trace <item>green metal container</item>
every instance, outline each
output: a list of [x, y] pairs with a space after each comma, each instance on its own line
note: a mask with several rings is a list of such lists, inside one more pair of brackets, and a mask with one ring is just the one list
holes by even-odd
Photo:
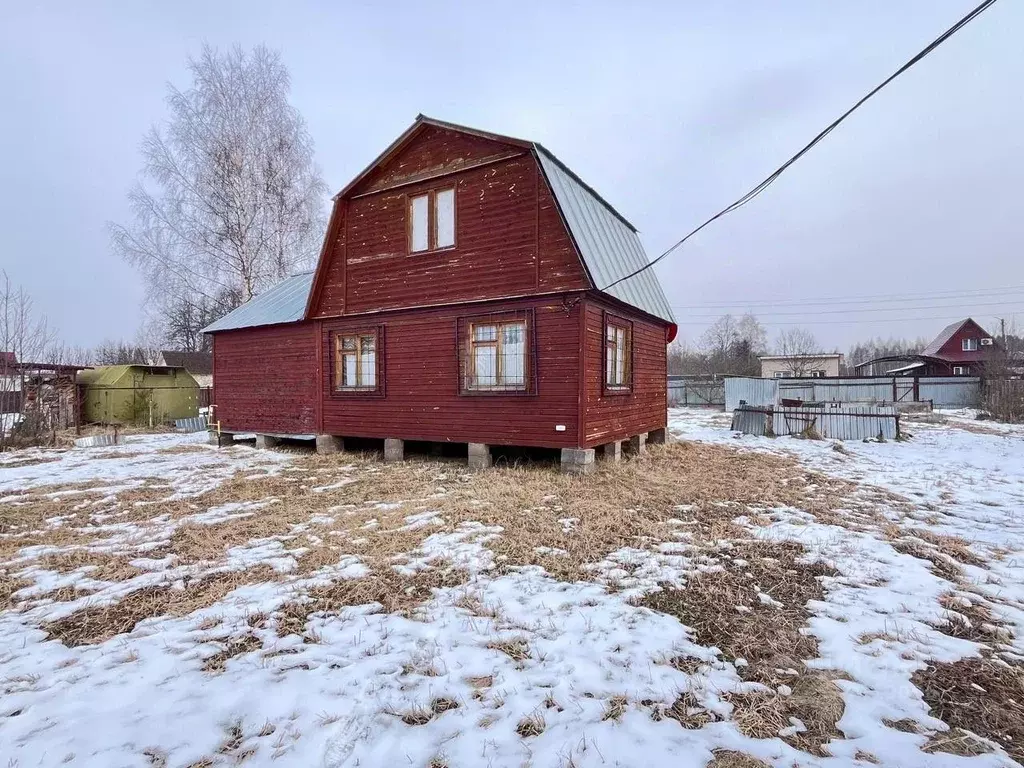
[[81, 371], [77, 376], [82, 392], [82, 421], [92, 423], [131, 424], [155, 426], [172, 420], [198, 416], [199, 387], [194, 378], [183, 368], [163, 366], [129, 365], [114, 365]]

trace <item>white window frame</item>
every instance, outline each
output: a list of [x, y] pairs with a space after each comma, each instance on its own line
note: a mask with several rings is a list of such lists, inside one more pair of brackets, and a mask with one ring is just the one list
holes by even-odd
[[962, 351], [977, 351], [979, 347], [979, 339], [972, 337], [967, 338], [962, 338]]
[[[430, 251], [430, 198], [429, 193], [409, 197], [409, 253], [418, 253]], [[417, 205], [422, 202], [422, 211], [417, 215]]]
[[970, 375], [970, 366], [953, 366], [953, 376], [965, 376]]
[[777, 371], [773, 372], [773, 378], [779, 379], [784, 378], [785, 378], [785, 372], [783, 371]]
[[[420, 254], [451, 249], [455, 247], [457, 239], [457, 193], [455, 185], [409, 195], [407, 205], [408, 225], [407, 237], [409, 254]], [[417, 219], [416, 211], [418, 203], [425, 208]], [[442, 208], [443, 200], [450, 196], [451, 204]]]
[[[436, 190], [433, 195], [433, 203], [434, 225], [433, 229], [435, 250], [441, 250], [454, 247], [455, 243], [455, 188], [449, 188]], [[442, 210], [442, 198], [450, 198], [450, 205]]]

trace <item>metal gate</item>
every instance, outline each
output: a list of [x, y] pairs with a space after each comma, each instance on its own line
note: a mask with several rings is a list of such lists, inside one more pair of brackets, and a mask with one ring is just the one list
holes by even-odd
[[917, 381], [916, 377], [913, 378], [893, 377], [893, 402], [913, 402], [917, 400], [916, 393], [917, 385]]

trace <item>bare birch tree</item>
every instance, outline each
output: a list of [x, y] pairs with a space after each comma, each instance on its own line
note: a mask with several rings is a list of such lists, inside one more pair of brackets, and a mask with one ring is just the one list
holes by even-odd
[[805, 377], [824, 367], [826, 359], [820, 352], [816, 338], [812, 332], [804, 328], [794, 327], [780, 332], [776, 344], [776, 354], [789, 358], [782, 362], [786, 372], [793, 377]]
[[32, 299], [23, 287], [13, 285], [5, 270], [0, 275], [0, 406], [0, 451], [6, 447], [9, 431], [14, 423], [15, 416], [21, 409], [21, 401], [25, 388], [25, 374], [21, 364], [44, 362], [55, 340], [55, 333], [49, 328], [46, 318], [36, 313]]
[[183, 91], [168, 85], [169, 118], [164, 125], [151, 129], [142, 142], [143, 176], [128, 195], [133, 220], [127, 224], [108, 224], [114, 249], [141, 271], [147, 285], [150, 314], [163, 323], [166, 341], [189, 351], [203, 347], [199, 328], [286, 277], [313, 265], [324, 233], [326, 186], [314, 161], [313, 142], [299, 113], [289, 103], [290, 77], [278, 53], [261, 45], [248, 52], [237, 46], [224, 54], [206, 45], [198, 58], [188, 60], [193, 84]]

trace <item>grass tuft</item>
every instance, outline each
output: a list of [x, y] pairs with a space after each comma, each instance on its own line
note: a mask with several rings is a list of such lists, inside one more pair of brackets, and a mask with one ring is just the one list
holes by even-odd
[[952, 663], [930, 663], [928, 667], [915, 673], [910, 681], [920, 689], [933, 715], [949, 725], [952, 731], [931, 744], [933, 751], [951, 751], [955, 754], [964, 754], [961, 750], [975, 746], [958, 731], [966, 731], [1000, 745], [1014, 759], [1024, 762], [1024, 668], [991, 658], [968, 658]]

